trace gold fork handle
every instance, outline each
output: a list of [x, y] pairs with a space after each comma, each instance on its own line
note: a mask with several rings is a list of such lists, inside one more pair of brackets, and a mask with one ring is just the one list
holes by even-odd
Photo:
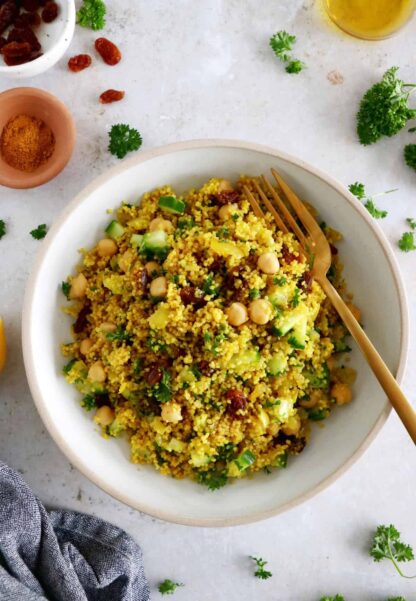
[[357, 343], [366, 358], [368, 363], [390, 401], [413, 441], [416, 445], [416, 413], [412, 406], [403, 393], [398, 384], [376, 349], [362, 328], [336, 290], [328, 280], [327, 278], [316, 278], [330, 300], [347, 328]]

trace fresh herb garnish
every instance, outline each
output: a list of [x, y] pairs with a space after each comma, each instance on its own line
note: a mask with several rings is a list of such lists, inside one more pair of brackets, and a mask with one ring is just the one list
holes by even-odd
[[205, 294], [208, 295], [216, 297], [218, 295], [219, 291], [219, 286], [216, 286], [214, 281], [214, 277], [213, 273], [209, 273], [205, 281], [202, 286], [202, 289]]
[[92, 393], [85, 396], [84, 396], [81, 402], [81, 406], [87, 411], [90, 411], [96, 408], [96, 399], [95, 395]]
[[113, 125], [109, 133], [109, 144], [108, 149], [110, 153], [116, 156], [120, 159], [124, 158], [128, 153], [139, 149], [142, 143], [142, 138], [138, 130], [126, 124], [118, 124]]
[[370, 214], [376, 219], [385, 218], [388, 213], [387, 211], [378, 209], [374, 203], [374, 198], [397, 191], [397, 189], [388, 190], [382, 193], [375, 194], [371, 196], [367, 196], [364, 185], [360, 182], [356, 182], [349, 185], [348, 188], [350, 192], [360, 200], [365, 200], [364, 205]]
[[0, 240], [6, 233], [6, 222], [5, 224], [4, 220], [0, 220]]
[[153, 392], [154, 396], [158, 402], [163, 403], [169, 402], [172, 396], [172, 392], [170, 384], [171, 382], [171, 374], [166, 370], [162, 368], [162, 379], [158, 384], [153, 387]]
[[416, 576], [408, 576], [403, 573], [398, 564], [400, 562], [406, 562], [414, 559], [414, 553], [412, 547], [402, 542], [400, 532], [392, 525], [379, 525], [375, 532], [372, 545], [369, 552], [371, 557], [377, 562], [387, 559], [391, 561], [399, 574], [405, 578], [415, 578]]
[[325, 596], [320, 599], [320, 601], [345, 601], [344, 597], [341, 595], [337, 594], [334, 596]]
[[416, 228], [416, 219], [410, 218], [406, 218], [406, 221], [412, 230], [415, 230]]
[[68, 282], [64, 281], [63, 281], [61, 285], [61, 288], [63, 293], [67, 299], [68, 300], [70, 300], [69, 297], [71, 286]]
[[406, 164], [413, 169], [416, 170], [416, 144], [409, 144], [405, 146], [404, 151], [404, 156]]
[[159, 591], [162, 595], [167, 594], [173, 594], [178, 587], [180, 587], [184, 586], [184, 584], [175, 582], [169, 579], [165, 579], [164, 581], [159, 584], [158, 589]]
[[275, 276], [273, 279], [273, 284], [280, 286], [284, 286], [287, 282], [287, 278], [283, 276], [284, 277], [279, 277]]
[[413, 232], [406, 232], [402, 234], [402, 236], [398, 242], [398, 245], [401, 250], [405, 252], [416, 250], [416, 247]]
[[381, 81], [372, 86], [365, 94], [361, 101], [357, 118], [357, 133], [361, 144], [366, 145], [373, 144], [383, 136], [391, 137], [404, 128], [408, 120], [416, 117], [416, 110], [408, 107], [409, 95], [416, 86], [412, 84], [406, 84], [395, 76], [399, 67], [393, 67], [385, 72]]
[[296, 307], [299, 305], [300, 301], [300, 289], [296, 287], [294, 291], [294, 294], [291, 302], [292, 306], [292, 307]]
[[229, 337], [227, 335], [224, 331], [220, 331], [219, 333], [214, 336], [206, 331], [203, 335], [204, 343], [204, 347], [207, 351], [211, 352], [215, 355], [218, 355], [219, 349], [220, 344]]
[[254, 289], [250, 289], [249, 293], [249, 297], [251, 301], [252, 300], [256, 299], [260, 297], [260, 292], [258, 289], [252, 288]]
[[233, 459], [235, 455], [235, 446], [233, 443], [229, 442], [217, 448], [217, 454], [216, 461], [221, 462], [226, 462], [226, 463]]
[[105, 24], [106, 6], [103, 0], [83, 0], [83, 4], [77, 12], [77, 22], [80, 26], [90, 28], [96, 31], [104, 28]]
[[258, 558], [251, 556], [248, 557], [253, 560], [255, 562], [256, 566], [257, 569], [255, 570], [254, 575], [258, 578], [262, 579], [266, 579], [271, 578], [273, 574], [269, 571], [264, 569], [264, 567], [269, 563], [261, 558]]
[[47, 225], [45, 224], [41, 224], [35, 229], [31, 231], [30, 230], [30, 234], [34, 239], [39, 240], [43, 239], [46, 236], [47, 232]]
[[77, 359], [75, 358], [73, 358], [62, 368], [63, 374], [68, 375], [74, 365], [77, 361]]
[[220, 239], [225, 239], [229, 238], [230, 234], [229, 229], [227, 226], [221, 226], [216, 233], [216, 236]]
[[321, 421], [325, 419], [329, 416], [329, 412], [330, 413], [328, 409], [320, 408], [314, 408], [308, 411], [308, 418], [312, 421]]
[[114, 332], [110, 332], [106, 333], [106, 338], [111, 341], [130, 342], [131, 340], [131, 335], [128, 333], [126, 331], [122, 326], [118, 326], [116, 330]]
[[270, 38], [269, 45], [275, 54], [282, 62], [286, 64], [286, 72], [292, 74], [298, 73], [306, 66], [302, 61], [292, 58], [290, 54], [296, 41], [296, 36], [290, 34], [285, 31], [279, 31]]
[[218, 470], [214, 468], [214, 469], [206, 471], [202, 471], [198, 472], [197, 478], [199, 483], [205, 486], [212, 491], [217, 490], [221, 488], [227, 484], [228, 478], [227, 474], [225, 470]]

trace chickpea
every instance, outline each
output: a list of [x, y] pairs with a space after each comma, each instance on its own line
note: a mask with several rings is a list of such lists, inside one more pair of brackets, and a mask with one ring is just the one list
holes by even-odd
[[116, 244], [114, 240], [110, 239], [103, 239], [98, 242], [97, 246], [97, 250], [98, 254], [102, 257], [110, 257], [116, 254], [118, 250], [117, 244]]
[[277, 422], [273, 422], [268, 426], [267, 433], [273, 437], [277, 435], [279, 431], [280, 427], [280, 426]]
[[103, 322], [100, 326], [100, 332], [104, 334], [116, 331], [117, 327], [114, 323], [108, 322]]
[[248, 320], [248, 313], [246, 308], [241, 302], [235, 302], [230, 305], [226, 311], [227, 317], [230, 325], [235, 326], [240, 326]]
[[92, 340], [90, 338], [86, 338], [82, 340], [80, 344], [79, 350], [82, 355], [86, 355], [90, 350], [92, 348], [93, 344]]
[[347, 303], [347, 306], [357, 321], [360, 322], [362, 317], [361, 310], [353, 304], [351, 303]]
[[253, 322], [260, 325], [264, 325], [268, 323], [272, 317], [272, 307], [270, 302], [264, 299], [256, 299], [251, 302], [248, 310], [250, 318]]
[[310, 393], [309, 398], [305, 398], [299, 401], [299, 403], [302, 407], [307, 409], [315, 407], [321, 399], [321, 394], [319, 390], [315, 390]]
[[345, 384], [341, 383], [335, 383], [331, 389], [331, 397], [336, 401], [337, 405], [341, 405], [348, 404], [352, 399], [352, 392], [349, 386]]
[[288, 421], [284, 426], [282, 429], [283, 431], [287, 436], [296, 435], [298, 434], [301, 426], [301, 422], [299, 417], [298, 415], [294, 415], [290, 417], [289, 417]]
[[335, 369], [336, 363], [335, 358], [332, 356], [331, 356], [327, 359], [326, 363], [329, 370], [332, 371]]
[[96, 361], [98, 362], [93, 363], [89, 369], [88, 373], [88, 377], [92, 382], [103, 383], [106, 379], [106, 374], [104, 368], [104, 367], [101, 361]]
[[71, 300], [80, 299], [84, 297], [86, 293], [88, 282], [84, 274], [81, 273], [75, 277], [71, 281], [71, 286], [69, 296]]
[[135, 257], [135, 253], [131, 249], [127, 249], [121, 256], [118, 260], [118, 265], [120, 269], [124, 272], [128, 272], [129, 271], [133, 261]]
[[114, 421], [115, 415], [115, 411], [110, 407], [105, 405], [97, 409], [94, 419], [94, 421], [103, 427], [110, 425]]
[[178, 403], [172, 402], [168, 403], [164, 403], [162, 408], [161, 415], [162, 420], [169, 423], [176, 423], [182, 420], [181, 407]]
[[231, 217], [238, 209], [238, 205], [234, 203], [230, 204], [226, 204], [220, 207], [218, 214], [219, 218], [223, 221], [226, 221], [231, 218]]
[[267, 252], [260, 255], [257, 262], [257, 266], [259, 270], [268, 275], [272, 275], [278, 272], [280, 266], [279, 261], [275, 253], [271, 252]]
[[156, 218], [155, 218], [150, 222], [149, 227], [149, 231], [162, 230], [166, 232], [167, 233], [171, 233], [174, 229], [173, 225], [170, 221], [160, 217]]
[[155, 273], [159, 273], [160, 267], [160, 265], [155, 261], [150, 261], [145, 264], [145, 269], [148, 275], [151, 276], [155, 274]]
[[219, 182], [218, 189], [218, 193], [226, 191], [231, 191], [234, 189], [230, 181], [228, 180], [223, 179]]
[[164, 298], [167, 294], [167, 281], [164, 276], [160, 276], [151, 281], [150, 288], [150, 295], [156, 298]]

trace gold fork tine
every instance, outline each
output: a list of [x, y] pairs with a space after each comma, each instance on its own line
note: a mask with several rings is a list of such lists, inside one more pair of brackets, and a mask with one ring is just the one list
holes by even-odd
[[264, 218], [266, 216], [265, 215], [262, 210], [254, 196], [250, 190], [247, 186], [243, 187], [244, 192], [252, 207], [253, 211], [256, 216], [260, 218]]
[[276, 191], [271, 185], [269, 181], [263, 176], [260, 177], [264, 185], [272, 196], [274, 200], [284, 217], [293, 232], [297, 237], [303, 247], [306, 248], [309, 246], [308, 242], [304, 234], [300, 228], [282, 200]]
[[296, 213], [306, 229], [311, 236], [322, 232], [314, 217], [310, 213], [305, 205], [281, 177], [273, 167], [271, 170], [273, 176], [280, 187], [283, 191], [288, 201]]
[[275, 208], [259, 185], [257, 181], [254, 181], [254, 184], [259, 195], [263, 202], [272, 214], [280, 230], [284, 232], [284, 233], [288, 233], [288, 229]]

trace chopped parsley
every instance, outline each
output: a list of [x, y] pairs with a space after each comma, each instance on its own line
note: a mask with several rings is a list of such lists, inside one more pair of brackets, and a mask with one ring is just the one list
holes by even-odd
[[392, 67], [384, 73], [382, 80], [371, 87], [362, 98], [357, 116], [357, 132], [360, 143], [364, 145], [369, 145], [375, 143], [383, 136], [393, 136], [406, 126], [408, 120], [416, 117], [416, 109], [410, 109], [408, 105], [409, 94], [415, 89], [415, 84], [406, 84], [396, 76], [399, 67]]
[[274, 53], [282, 62], [286, 64], [286, 72], [292, 74], [297, 74], [306, 66], [302, 61], [293, 58], [290, 54], [296, 41], [296, 36], [292, 35], [285, 31], [279, 31], [270, 38], [269, 45]]
[[344, 597], [341, 595], [337, 594], [334, 596], [327, 596], [321, 597], [320, 601], [345, 601]]
[[217, 454], [216, 461], [221, 462], [226, 462], [226, 463], [230, 461], [234, 458], [236, 449], [234, 444], [230, 442], [229, 442], [217, 448]]
[[216, 236], [220, 239], [226, 239], [230, 237], [230, 232], [228, 227], [226, 226], [221, 226], [216, 233]]
[[365, 201], [364, 205], [368, 212], [376, 219], [385, 218], [389, 212], [377, 208], [374, 202], [375, 197], [391, 193], [397, 191], [397, 189], [388, 190], [388, 191], [370, 196], [367, 196], [364, 185], [360, 182], [356, 182], [349, 185], [348, 188], [350, 192], [360, 200]]
[[404, 151], [404, 156], [406, 164], [411, 168], [416, 170], [416, 144], [409, 144], [405, 146]]
[[198, 472], [197, 480], [201, 484], [205, 486], [210, 490], [213, 491], [223, 487], [227, 484], [228, 480], [227, 474], [225, 470], [219, 470], [215, 468], [207, 471], [202, 471]]
[[162, 595], [169, 594], [173, 594], [178, 587], [180, 587], [184, 586], [184, 584], [175, 582], [169, 579], [166, 579], [158, 585], [158, 589], [159, 591]]
[[114, 332], [110, 332], [106, 333], [106, 338], [111, 341], [130, 342], [131, 340], [131, 335], [128, 333], [126, 331], [122, 326], [118, 326], [116, 330]]
[[168, 351], [168, 345], [162, 341], [157, 339], [154, 334], [155, 333], [151, 333], [147, 339], [146, 344], [146, 345], [150, 350], [156, 354], [163, 353], [161, 354], [166, 354]]
[[77, 12], [77, 23], [83, 27], [89, 28], [95, 31], [103, 29], [105, 25], [106, 6], [103, 0], [83, 0], [83, 4]]
[[[363, 183], [359, 182], [355, 182], [355, 183], [349, 185], [348, 188], [350, 192], [360, 200], [364, 199], [366, 195], [365, 191], [365, 187]], [[321, 224], [321, 227], [323, 227], [323, 224]]]
[[296, 287], [294, 291], [294, 294], [291, 302], [292, 306], [292, 307], [296, 307], [299, 305], [300, 301], [300, 289]]
[[179, 229], [180, 230], [184, 230], [193, 228], [195, 224], [193, 217], [186, 218], [181, 216], [178, 220], [177, 225]]
[[216, 357], [219, 352], [219, 347], [223, 341], [228, 338], [227, 334], [223, 331], [221, 331], [214, 336], [206, 331], [203, 335], [204, 343], [204, 347], [206, 351], [212, 352]]
[[415, 250], [416, 250], [416, 247], [413, 232], [406, 232], [402, 234], [402, 236], [398, 242], [398, 245], [400, 249], [404, 252], [409, 252]]
[[61, 288], [62, 292], [69, 301], [70, 289], [71, 291], [71, 286], [68, 282], [64, 281], [61, 284]]
[[416, 219], [411, 218], [407, 218], [406, 221], [412, 230], [415, 230], [416, 228]]
[[143, 361], [142, 358], [138, 358], [133, 361], [133, 373], [136, 378], [140, 376], [141, 374], [142, 369], [143, 365]]
[[62, 370], [64, 375], [68, 375], [70, 372], [72, 368], [77, 361], [77, 359], [73, 358], [64, 366]]
[[92, 393], [85, 396], [84, 396], [81, 402], [81, 406], [87, 411], [90, 411], [96, 408], [96, 399], [95, 395]]
[[384, 218], [387, 216], [388, 212], [385, 210], [379, 210], [375, 205], [373, 201], [374, 200], [368, 199], [364, 205], [365, 207], [372, 216], [376, 219]]
[[169, 402], [172, 396], [172, 392], [170, 384], [171, 384], [171, 374], [166, 370], [162, 368], [162, 378], [160, 382], [153, 387], [153, 392], [154, 396], [158, 402], [163, 403]]
[[45, 224], [41, 224], [35, 229], [31, 231], [30, 230], [30, 234], [34, 239], [39, 240], [43, 239], [46, 236], [47, 232], [47, 225]]
[[258, 299], [260, 296], [260, 292], [258, 289], [252, 288], [254, 289], [250, 289], [249, 294], [249, 296], [250, 300]]
[[0, 240], [4, 235], [5, 237], [6, 231], [6, 224], [4, 220], [0, 220]]
[[233, 221], [237, 221], [239, 219], [239, 215], [237, 213], [233, 213], [235, 214], [232, 214], [232, 217]]
[[197, 380], [201, 380], [200, 379], [202, 375], [201, 372], [196, 364], [192, 364], [190, 368], [191, 373], [194, 375]]
[[269, 563], [261, 558], [257, 558], [253, 556], [248, 557], [254, 561], [256, 565], [256, 569], [254, 573], [254, 574], [257, 578], [265, 580], [273, 576], [272, 572], [265, 570], [265, 566]]
[[279, 277], [275, 276], [273, 279], [273, 284], [280, 286], [284, 286], [287, 282], [287, 278], [283, 276], [284, 277]]
[[109, 135], [109, 144], [108, 149], [110, 153], [116, 156], [120, 159], [124, 158], [129, 152], [136, 151], [139, 149], [142, 144], [142, 138], [138, 130], [126, 124], [117, 124], [112, 126]]
[[308, 411], [308, 418], [312, 421], [321, 421], [326, 419], [330, 413], [328, 409], [320, 408], [314, 408]]
[[405, 578], [415, 578], [416, 576], [408, 576], [403, 573], [397, 563], [410, 561], [414, 559], [414, 553], [411, 546], [402, 542], [400, 532], [392, 525], [379, 525], [374, 535], [372, 544], [369, 553], [376, 563], [386, 559], [390, 560], [399, 574]]
[[220, 289], [220, 287], [215, 285], [213, 273], [209, 273], [205, 281], [202, 286], [202, 288], [203, 292], [207, 295], [217, 297]]

